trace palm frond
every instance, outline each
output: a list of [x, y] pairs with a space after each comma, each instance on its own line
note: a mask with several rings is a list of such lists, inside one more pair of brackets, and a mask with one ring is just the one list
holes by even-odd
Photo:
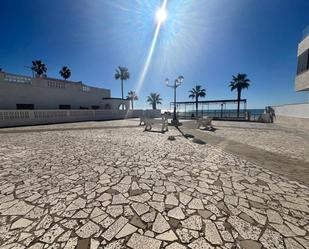
[[232, 82], [231, 80], [229, 87], [231, 88], [231, 92], [232, 91], [236, 89], [239, 91], [241, 91], [243, 89], [248, 89], [250, 85], [250, 81], [247, 77], [247, 74], [244, 74], [238, 73], [237, 76], [232, 76]]
[[197, 85], [188, 92], [190, 93], [189, 98], [195, 99], [193, 98], [204, 97], [206, 96], [206, 89], [202, 88], [202, 86], [201, 85]]

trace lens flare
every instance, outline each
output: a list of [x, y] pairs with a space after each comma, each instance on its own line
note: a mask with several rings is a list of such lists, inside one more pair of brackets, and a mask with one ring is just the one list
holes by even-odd
[[149, 49], [148, 55], [146, 60], [142, 71], [140, 75], [138, 83], [137, 82], [136, 92], [139, 93], [141, 88], [143, 84], [149, 68], [153, 55], [154, 51], [157, 41], [160, 31], [160, 29], [164, 21], [166, 20], [167, 16], [166, 6], [167, 4], [167, 0], [164, 0], [164, 1], [160, 9], [156, 12], [157, 24], [155, 32], [151, 45]]
[[161, 8], [157, 10], [156, 15], [156, 21], [161, 24], [165, 22], [168, 16], [168, 14], [166, 8]]
[[[136, 0], [127, 1], [119, 0], [112, 1], [97, 1], [105, 3], [100, 4], [107, 10], [106, 4], [110, 7], [108, 13], [109, 22], [97, 22], [96, 17], [91, 20], [98, 24], [95, 29], [91, 30], [91, 34], [98, 39], [93, 39], [93, 42], [101, 44], [103, 41], [116, 46], [110, 46], [114, 49], [112, 52], [120, 56], [121, 64], [127, 65], [136, 78], [128, 82], [130, 89], [135, 90], [138, 95], [145, 95], [141, 92], [145, 87], [145, 91], [161, 91], [162, 81], [167, 75], [174, 75], [174, 72], [184, 72], [189, 68], [200, 61], [211, 50], [208, 50], [209, 46], [215, 42], [216, 31], [213, 27], [219, 16], [214, 14], [218, 12], [216, 1], [190, 1], [168, 0], [146, 0], [148, 1]], [[103, 38], [100, 32], [96, 31], [101, 28], [106, 29], [109, 35]], [[92, 11], [101, 13], [101, 8], [94, 8]], [[145, 103], [145, 97], [140, 97], [140, 102]], [[135, 67], [131, 66], [133, 62]], [[136, 105], [139, 107], [139, 101]], [[162, 10], [166, 10], [166, 14]]]

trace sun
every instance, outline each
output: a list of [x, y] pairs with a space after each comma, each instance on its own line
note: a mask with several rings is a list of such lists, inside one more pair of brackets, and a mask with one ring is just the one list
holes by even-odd
[[157, 10], [156, 15], [156, 21], [160, 24], [164, 23], [166, 20], [168, 15], [167, 11], [165, 7], [161, 7], [161, 8]]

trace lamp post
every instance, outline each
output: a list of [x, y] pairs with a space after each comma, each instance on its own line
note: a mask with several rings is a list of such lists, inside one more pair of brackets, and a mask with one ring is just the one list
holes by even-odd
[[172, 125], [178, 126], [179, 124], [179, 122], [177, 118], [176, 111], [176, 91], [177, 87], [179, 87], [182, 83], [184, 79], [184, 77], [183, 76], [179, 76], [177, 77], [179, 78], [175, 79], [174, 84], [170, 85], [169, 83], [169, 79], [168, 78], [165, 80], [166, 86], [170, 87], [174, 89], [174, 107], [173, 118], [171, 124], [172, 122]]

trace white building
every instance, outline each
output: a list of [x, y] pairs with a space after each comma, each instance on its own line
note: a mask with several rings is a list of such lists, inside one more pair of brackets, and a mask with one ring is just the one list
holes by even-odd
[[124, 105], [126, 110], [130, 108], [129, 100], [124, 100], [117, 98], [111, 98], [111, 91], [108, 89], [98, 88], [89, 86], [81, 82], [74, 82], [45, 77], [37, 77], [35, 78], [3, 72], [0, 72], [0, 110], [29, 109], [39, 109], [43, 110], [48, 109], [107, 109], [117, 110]]
[[[296, 127], [309, 129], [309, 98], [307, 103], [289, 104], [278, 106], [274, 106], [273, 108], [275, 112], [275, 122], [286, 125], [291, 127], [296, 128]], [[307, 91], [309, 94], [309, 26], [304, 30], [304, 35], [302, 40], [298, 46], [298, 51], [297, 55], [298, 59], [297, 69], [295, 81], [295, 89], [297, 92], [302, 91]]]
[[298, 91], [309, 91], [309, 25], [308, 27], [304, 32], [304, 38], [300, 43], [298, 47], [298, 56], [297, 75], [295, 81], [295, 90]]

